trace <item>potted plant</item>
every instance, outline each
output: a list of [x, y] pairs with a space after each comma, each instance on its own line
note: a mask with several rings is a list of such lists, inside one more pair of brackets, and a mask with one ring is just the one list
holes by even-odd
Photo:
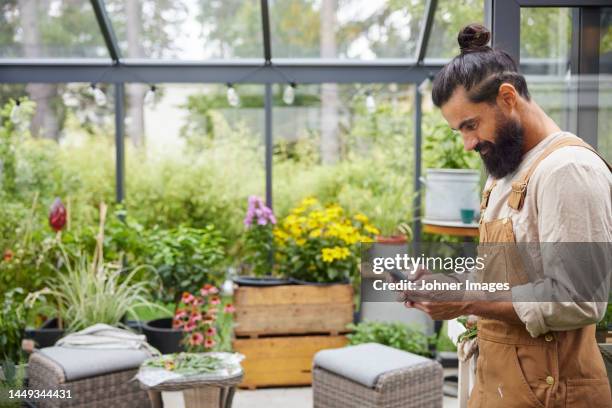
[[254, 196], [248, 197], [248, 205], [246, 214], [243, 222], [245, 227], [244, 244], [244, 251], [245, 253], [244, 264], [249, 276], [240, 276], [235, 278], [234, 282], [243, 286], [270, 286], [281, 285], [290, 283], [287, 279], [282, 276], [271, 276], [275, 271], [273, 267], [274, 239], [273, 231], [277, 223], [276, 217], [273, 212], [264, 202], [260, 197]]
[[425, 217], [431, 220], [457, 222], [461, 222], [461, 210], [473, 210], [477, 214], [479, 209], [480, 175], [479, 167], [481, 162], [476, 154], [465, 151], [461, 137], [454, 131], [444, 124], [437, 124], [428, 131], [429, 135], [426, 139], [424, 145], [424, 160], [426, 168], [426, 177], [421, 179], [426, 188], [425, 201]]
[[53, 300], [48, 304], [53, 307], [57, 306], [57, 315], [67, 331], [77, 331], [98, 323], [103, 323], [114, 326], [120, 326], [127, 315], [134, 314], [136, 309], [140, 307], [156, 308], [157, 306], [148, 300], [151, 294], [154, 280], [150, 279], [137, 280], [137, 276], [148, 267], [143, 266], [127, 269], [123, 268], [120, 262], [104, 263], [101, 258], [91, 258], [86, 255], [80, 255], [74, 261], [63, 251], [63, 270], [59, 270], [56, 276], [48, 280], [47, 287], [39, 292], [45, 298], [49, 297]]
[[[292, 284], [258, 288], [240, 284], [235, 294], [234, 302], [236, 307], [236, 335], [241, 336], [253, 336], [279, 334], [336, 333], [346, 332], [346, 324], [353, 321], [354, 300], [352, 283], [356, 282], [359, 269], [360, 242], [371, 242], [378, 231], [364, 214], [348, 215], [340, 206], [333, 204], [325, 207], [314, 198], [306, 198], [273, 228], [274, 274], [290, 278]], [[269, 319], [269, 310], [275, 310], [275, 319]], [[260, 255], [268, 259], [268, 254], [263, 251]]]
[[[148, 263], [155, 267], [162, 284], [158, 297], [164, 302], [174, 304], [176, 313], [184, 293], [194, 293], [198, 291], [208, 282], [218, 283], [224, 277], [220, 270], [220, 266], [225, 256], [223, 245], [224, 240], [214, 226], [210, 225], [202, 229], [181, 226], [177, 228], [168, 230], [156, 229], [151, 232], [147, 238], [147, 254]], [[143, 330], [148, 340], [153, 346], [163, 350], [173, 349], [178, 350], [183, 333], [182, 329], [173, 327], [173, 317], [165, 317], [146, 322], [143, 326]]]

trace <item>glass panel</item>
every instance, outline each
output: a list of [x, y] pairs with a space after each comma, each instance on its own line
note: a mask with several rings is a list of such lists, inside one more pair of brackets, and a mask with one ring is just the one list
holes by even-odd
[[272, 48], [273, 58], [334, 58], [368, 60], [379, 58], [414, 58], [425, 6], [425, 0], [413, 0], [401, 2], [389, 0], [376, 1], [364, 0], [270, 0], [270, 9]]
[[576, 102], [575, 81], [569, 77], [568, 73], [571, 48], [572, 24], [572, 8], [521, 8], [521, 19], [520, 30], [521, 40], [520, 49], [521, 69], [527, 76], [529, 90], [533, 98], [552, 119], [563, 129], [571, 130], [575, 124], [576, 110]]
[[410, 222], [412, 210], [413, 170], [413, 129], [412, 125], [413, 87], [406, 85], [323, 84], [297, 87], [294, 104], [288, 106], [283, 100], [284, 86], [274, 86], [274, 165], [273, 176], [274, 208], [278, 216], [284, 216], [305, 197], [312, 196], [324, 204], [337, 203], [350, 213], [363, 212], [384, 235], [395, 234], [400, 222]]
[[558, 75], [564, 76], [568, 69], [568, 62], [570, 57], [572, 28], [572, 8], [521, 8], [520, 42], [520, 57], [522, 65], [540, 65], [531, 69], [528, 73]]
[[108, 52], [101, 34], [90, 2], [86, 0], [51, 0], [47, 1], [28, 0], [3, 2], [0, 12], [0, 58], [109, 58]]
[[185, 0], [179, 1], [157, 0], [130, 1], [106, 0], [107, 9], [114, 26], [123, 56], [130, 58], [177, 59], [184, 60], [223, 59], [238, 58], [262, 58], [263, 54], [260, 1], [256, 0]]
[[200, 228], [211, 222], [222, 232], [230, 247], [234, 247], [243, 231], [243, 220], [249, 194], [265, 196], [263, 87], [259, 85], [244, 85], [235, 87], [241, 101], [238, 107], [229, 106], [227, 98], [227, 88], [223, 85], [181, 84], [162, 84], [157, 86], [154, 98], [148, 97], [140, 85], [127, 85], [126, 90], [127, 109], [126, 126], [126, 184], [126, 203], [131, 215], [146, 226], [174, 227], [182, 223]]
[[450, 0], [439, 0], [435, 15], [426, 55], [427, 58], [451, 58], [459, 53], [459, 47], [457, 41], [457, 36], [462, 27], [470, 23], [478, 22], [482, 24], [484, 21], [484, 0], [466, 0], [461, 2]]

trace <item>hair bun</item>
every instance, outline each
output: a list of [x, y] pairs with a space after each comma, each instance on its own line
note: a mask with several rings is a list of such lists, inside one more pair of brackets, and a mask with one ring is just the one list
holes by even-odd
[[458, 34], [458, 41], [460, 48], [462, 54], [490, 49], [487, 45], [491, 35], [489, 30], [481, 24], [471, 24], [464, 27]]

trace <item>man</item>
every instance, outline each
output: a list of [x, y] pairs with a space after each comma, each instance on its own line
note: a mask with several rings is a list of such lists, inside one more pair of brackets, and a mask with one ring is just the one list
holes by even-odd
[[[611, 407], [612, 403], [605, 367], [594, 337], [596, 324], [605, 314], [606, 303], [592, 301], [537, 302], [535, 293], [555, 280], [555, 276], [534, 280], [530, 269], [519, 261], [514, 248], [524, 243], [536, 243], [542, 247], [549, 243], [612, 242], [612, 177], [609, 166], [581, 139], [564, 131], [531, 99], [526, 82], [511, 57], [504, 51], [487, 46], [490, 34], [484, 26], [473, 24], [461, 30], [458, 39], [462, 51], [436, 75], [431, 96], [449, 125], [460, 132], [466, 149], [478, 151], [489, 174], [481, 206], [480, 243], [489, 260], [479, 279], [490, 282], [508, 281], [512, 289], [508, 301], [435, 301], [434, 295], [405, 293], [406, 306], [420, 309], [438, 320], [451, 319], [461, 315], [478, 315], [478, 340], [479, 354], [475, 384], [469, 400], [469, 407]], [[608, 267], [602, 277], [607, 297], [610, 271]], [[503, 244], [504, 248], [495, 252], [487, 243]]]

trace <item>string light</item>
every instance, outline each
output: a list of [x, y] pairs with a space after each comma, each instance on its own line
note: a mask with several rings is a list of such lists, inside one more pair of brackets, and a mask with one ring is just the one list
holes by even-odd
[[231, 83], [227, 83], [227, 100], [229, 105], [233, 107], [238, 107], [240, 104], [240, 98], [237, 92]]
[[10, 115], [9, 117], [12, 123], [16, 125], [19, 125], [21, 120], [21, 110], [20, 101], [16, 100], [11, 110]]
[[432, 84], [432, 79], [434, 78], [432, 73], [429, 73], [425, 80], [419, 84], [417, 88], [419, 93], [423, 95], [428, 91]]
[[296, 83], [292, 82], [290, 82], [285, 88], [283, 94], [283, 99], [284, 103], [288, 105], [292, 105], [294, 103], [295, 97], [295, 93]]
[[105, 94], [95, 83], [91, 83], [90, 90], [90, 91], [94, 98], [95, 103], [99, 106], [105, 106], [107, 102], [107, 98]]
[[156, 91], [157, 89], [155, 85], [151, 85], [149, 89], [147, 91], [144, 98], [144, 104], [148, 106], [152, 106], [155, 102], [156, 96]]
[[371, 92], [370, 91], [366, 91], [366, 96], [365, 103], [367, 111], [371, 114], [375, 113], [376, 111], [376, 102]]

